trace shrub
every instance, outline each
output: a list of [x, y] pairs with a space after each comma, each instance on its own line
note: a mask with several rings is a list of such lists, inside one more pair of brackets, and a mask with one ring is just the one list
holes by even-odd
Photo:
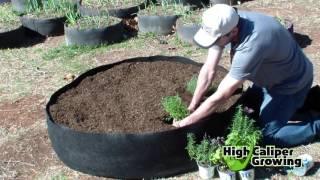
[[164, 109], [170, 116], [176, 120], [181, 120], [186, 117], [189, 113], [187, 107], [182, 101], [182, 99], [178, 96], [180, 95], [175, 95], [177, 96], [169, 96], [162, 99], [162, 104], [164, 108]]

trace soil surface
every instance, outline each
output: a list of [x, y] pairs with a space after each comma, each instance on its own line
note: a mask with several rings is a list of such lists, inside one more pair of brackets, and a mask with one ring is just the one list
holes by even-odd
[[[62, 124], [79, 131], [90, 132], [124, 132], [128, 133], [151, 132], [167, 130], [175, 128], [170, 124], [162, 122], [167, 115], [163, 109], [161, 103], [162, 98], [166, 96], [180, 95], [187, 106], [189, 105], [192, 95], [185, 91], [186, 83], [191, 79], [193, 75], [198, 74], [200, 68], [199, 66], [169, 61], [157, 61], [155, 62], [138, 62], [122, 63], [107, 70], [86, 78], [76, 87], [67, 91], [59, 97], [56, 103], [50, 107], [50, 111], [53, 118], [57, 123]], [[222, 70], [217, 73], [214, 83], [218, 84], [226, 73]], [[217, 111], [223, 111], [225, 106], [221, 106]], [[229, 108], [232, 100], [226, 103]]]

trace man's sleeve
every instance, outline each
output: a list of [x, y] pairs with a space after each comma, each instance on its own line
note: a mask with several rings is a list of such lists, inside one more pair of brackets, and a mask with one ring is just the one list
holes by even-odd
[[258, 72], [263, 59], [261, 49], [263, 49], [263, 48], [256, 46], [252, 47], [245, 47], [235, 53], [232, 62], [229, 74], [232, 78], [239, 80], [255, 79], [254, 78], [255, 76], [257, 72]]

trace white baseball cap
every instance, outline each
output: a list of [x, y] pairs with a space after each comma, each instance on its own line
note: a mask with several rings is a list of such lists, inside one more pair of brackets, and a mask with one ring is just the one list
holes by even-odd
[[218, 38], [230, 32], [237, 25], [239, 20], [239, 16], [234, 8], [228, 5], [224, 4], [216, 4], [204, 12], [202, 16], [202, 26], [195, 35], [194, 37], [194, 41], [199, 45], [205, 48], [208, 48], [213, 45]]

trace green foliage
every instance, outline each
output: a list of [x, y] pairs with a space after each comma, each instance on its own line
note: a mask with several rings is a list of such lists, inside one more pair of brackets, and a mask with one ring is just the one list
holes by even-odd
[[248, 118], [244, 113], [242, 109], [242, 106], [238, 106], [231, 126], [231, 130], [227, 137], [225, 144], [228, 146], [238, 147], [241, 148], [245, 146], [249, 149], [249, 154], [248, 156], [241, 159], [236, 159], [233, 157], [228, 156], [224, 157], [225, 161], [230, 169], [234, 171], [242, 170], [243, 169], [247, 167], [247, 166], [250, 162], [252, 155], [254, 146], [258, 143], [262, 136], [262, 132], [256, 127], [254, 123], [255, 123], [254, 120]]
[[191, 159], [197, 161], [198, 164], [205, 165], [215, 165], [221, 163], [222, 159], [222, 153], [221, 149], [223, 142], [223, 138], [217, 137], [219, 138], [214, 139], [210, 139], [210, 137], [206, 135], [203, 138], [199, 144], [196, 143], [196, 139], [194, 134], [190, 133], [187, 136], [187, 144], [186, 149]]
[[193, 76], [192, 77], [187, 83], [186, 88], [186, 89], [189, 93], [194, 94], [197, 84], [197, 76], [195, 75]]
[[[186, 89], [189, 93], [194, 94], [195, 91], [197, 86], [198, 77], [195, 75], [193, 75], [191, 79], [188, 81], [186, 85]], [[205, 94], [208, 95], [209, 95], [215, 92], [216, 91], [216, 87], [213, 85], [212, 84], [209, 88], [207, 93]]]
[[82, 3], [84, 5], [89, 7], [93, 7], [93, 8], [97, 7], [102, 9], [103, 8], [123, 8], [132, 6], [137, 5], [138, 5], [144, 2], [144, 0], [83, 0]]
[[44, 1], [36, 0], [28, 0], [27, 5], [27, 12], [30, 16], [31, 15], [38, 17], [50, 17], [67, 16], [65, 15], [72, 11], [76, 11], [77, 9], [76, 5], [71, 2], [72, 1], [66, 0], [48, 0]]
[[239, 146], [237, 147], [244, 146], [248, 146], [255, 145], [261, 139], [262, 135], [261, 130], [258, 129], [255, 125], [255, 121], [251, 119], [248, 118], [244, 113], [242, 109], [242, 106], [238, 106], [237, 109], [236, 113], [233, 119], [233, 121], [231, 126], [231, 130], [227, 137], [226, 144], [226, 145], [233, 146]]
[[183, 4], [177, 3], [170, 3], [169, 1], [163, 0], [159, 3], [150, 2], [149, 6], [145, 9], [139, 11], [139, 14], [146, 15], [173, 15], [184, 16], [190, 12], [190, 7], [182, 5]]
[[60, 47], [52, 48], [47, 52], [43, 52], [45, 53], [41, 57], [45, 60], [52, 60], [57, 58], [68, 59], [74, 58], [75, 56], [79, 56], [79, 55], [91, 52], [95, 49], [99, 47], [100, 46], [58, 46]]
[[178, 96], [180, 95], [175, 95], [177, 96], [169, 96], [162, 99], [162, 104], [164, 108], [164, 109], [168, 114], [169, 112], [170, 117], [171, 117], [178, 121], [179, 120], [181, 120], [186, 117], [189, 113], [187, 107], [182, 101], [182, 99]]
[[21, 24], [18, 16], [12, 11], [11, 4], [7, 3], [4, 3], [0, 5], [0, 32], [7, 30], [12, 30], [10, 29], [16, 28]]

